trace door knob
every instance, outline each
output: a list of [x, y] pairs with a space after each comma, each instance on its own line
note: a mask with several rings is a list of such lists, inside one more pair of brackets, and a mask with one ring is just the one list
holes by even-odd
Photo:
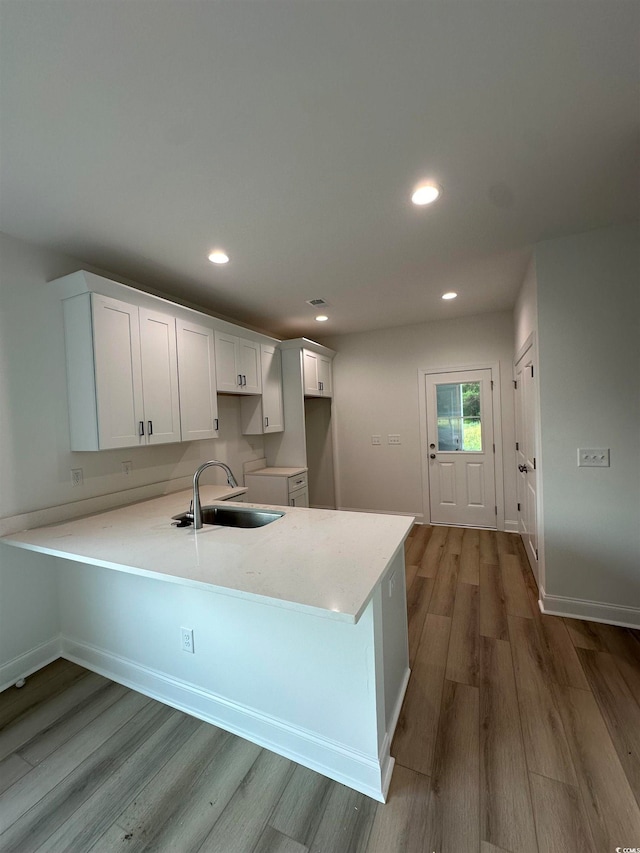
[[434, 459], [436, 458], [436, 454], [430, 454], [430, 459]]
[[529, 468], [525, 465], [518, 465], [518, 468], [521, 473], [527, 473], [528, 469]]

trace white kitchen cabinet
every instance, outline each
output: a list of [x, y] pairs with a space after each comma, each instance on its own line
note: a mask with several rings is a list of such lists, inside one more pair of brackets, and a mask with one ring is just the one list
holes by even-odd
[[213, 329], [178, 318], [176, 323], [181, 429], [182, 440], [187, 441], [217, 438], [219, 434], [218, 407], [216, 381], [215, 346]]
[[85, 293], [63, 301], [71, 441], [71, 450], [95, 450], [180, 441], [180, 422], [175, 331], [175, 318], [97, 294]]
[[248, 490], [246, 496], [247, 500], [252, 503], [260, 503], [273, 505], [309, 507], [307, 468], [284, 468], [268, 467], [245, 474], [245, 484]]
[[332, 397], [332, 363], [330, 358], [309, 350], [303, 349], [303, 358], [304, 396], [313, 396]]
[[280, 432], [284, 430], [283, 398], [282, 381], [281, 354], [279, 349], [274, 345], [262, 344], [260, 348], [262, 384], [262, 396], [244, 396], [241, 401], [241, 417], [242, 433], [247, 435]]
[[217, 388], [218, 392], [240, 394], [260, 394], [262, 390], [260, 363], [260, 344], [255, 341], [223, 332], [215, 331], [215, 347]]

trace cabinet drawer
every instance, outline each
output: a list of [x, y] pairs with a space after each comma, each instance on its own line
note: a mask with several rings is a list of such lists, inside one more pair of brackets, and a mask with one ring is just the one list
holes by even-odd
[[287, 478], [288, 490], [289, 494], [299, 489], [306, 488], [308, 484], [307, 472], [303, 472], [303, 473]]

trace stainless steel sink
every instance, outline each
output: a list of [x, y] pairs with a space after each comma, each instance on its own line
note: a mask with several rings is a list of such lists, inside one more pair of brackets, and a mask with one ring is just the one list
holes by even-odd
[[[203, 524], [241, 528], [255, 528], [267, 525], [277, 520], [283, 516], [284, 512], [273, 510], [267, 510], [251, 508], [229, 507], [217, 505], [211, 505], [201, 507]], [[179, 527], [187, 526], [193, 523], [193, 512], [186, 512], [172, 517]]]

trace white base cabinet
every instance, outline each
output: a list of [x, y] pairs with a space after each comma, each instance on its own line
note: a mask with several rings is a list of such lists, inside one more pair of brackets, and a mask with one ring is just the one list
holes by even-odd
[[305, 507], [309, 505], [307, 468], [265, 468], [245, 474], [245, 484], [248, 490], [246, 496], [247, 500], [252, 503], [261, 503], [275, 505]]

